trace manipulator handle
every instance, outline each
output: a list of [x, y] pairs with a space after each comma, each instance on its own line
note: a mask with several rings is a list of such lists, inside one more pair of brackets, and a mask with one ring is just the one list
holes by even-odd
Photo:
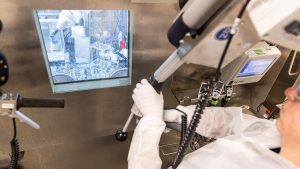
[[57, 108], [64, 108], [65, 100], [63, 99], [51, 98], [53, 99], [36, 98], [25, 98], [19, 97], [17, 102], [17, 109], [21, 108], [30, 107], [40, 107]]
[[148, 78], [148, 81], [156, 91], [159, 95], [162, 90], [162, 87], [163, 83], [160, 83], [155, 79], [154, 74], [152, 75]]

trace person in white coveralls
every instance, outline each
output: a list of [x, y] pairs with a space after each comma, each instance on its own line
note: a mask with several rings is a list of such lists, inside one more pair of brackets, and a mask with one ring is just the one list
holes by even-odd
[[[296, 169], [300, 168], [300, 102], [296, 97], [296, 88], [293, 87], [286, 89], [285, 94], [288, 100], [284, 104], [280, 112], [280, 118], [274, 122], [242, 113], [242, 109], [238, 107], [230, 107], [226, 108], [210, 107], [206, 108], [198, 126], [196, 132], [203, 136], [217, 138], [217, 140], [185, 156], [178, 169]], [[132, 97], [138, 110], [131, 110], [137, 115], [143, 115], [134, 132], [128, 156], [128, 169], [161, 169], [162, 162], [159, 156], [159, 144], [160, 138], [166, 126], [165, 121], [172, 122], [180, 122], [181, 113], [176, 110], [163, 111], [163, 99], [162, 94], [157, 94], [153, 87], [149, 84], [147, 80], [143, 79], [134, 89]], [[177, 108], [187, 113], [190, 120], [196, 106], [178, 106]], [[269, 149], [281, 147], [279, 155]]]

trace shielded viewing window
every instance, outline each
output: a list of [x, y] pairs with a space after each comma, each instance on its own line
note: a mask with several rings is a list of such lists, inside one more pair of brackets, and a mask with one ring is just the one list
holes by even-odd
[[129, 85], [131, 84], [131, 52], [132, 47], [131, 36], [131, 19], [129, 10], [37, 10], [33, 11], [37, 28], [39, 35], [45, 62], [53, 92], [63, 92], [101, 88]]

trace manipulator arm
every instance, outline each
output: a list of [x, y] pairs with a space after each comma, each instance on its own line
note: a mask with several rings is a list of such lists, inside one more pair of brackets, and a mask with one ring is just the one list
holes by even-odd
[[[199, 42], [200, 44], [202, 37], [202, 33], [206, 32], [210, 25], [216, 24], [219, 19], [223, 18], [220, 14], [225, 11], [227, 7], [233, 4], [232, 2], [239, 2], [236, 0], [191, 0], [186, 3], [171, 27], [168, 32], [168, 38], [171, 44], [172, 44], [177, 48], [159, 68], [151, 75], [149, 79], [149, 83], [154, 87], [157, 92], [159, 92], [162, 84], [182, 65], [186, 62], [186, 57], [192, 49], [196, 47]], [[116, 139], [120, 141], [126, 140], [127, 135], [126, 131], [132, 119], [133, 119], [134, 113], [131, 113], [124, 126], [122, 130], [118, 130], [116, 134]]]
[[1, 92], [0, 95], [0, 116], [9, 116], [12, 118], [17, 118], [22, 122], [24, 122], [36, 129], [39, 129], [40, 127], [38, 124], [25, 115], [19, 111], [18, 110], [23, 107], [37, 107], [58, 108], [63, 108], [64, 106], [64, 99], [44, 99], [26, 98], [22, 98], [19, 94], [9, 93], [5, 93]]
[[167, 35], [170, 43], [174, 45], [177, 49], [180, 45], [180, 41], [184, 38], [187, 33], [190, 33], [194, 38], [198, 35], [200, 35], [207, 26], [226, 6], [232, 2], [232, 0], [189, 0], [184, 6], [180, 13], [178, 15], [173, 24], [170, 28]]

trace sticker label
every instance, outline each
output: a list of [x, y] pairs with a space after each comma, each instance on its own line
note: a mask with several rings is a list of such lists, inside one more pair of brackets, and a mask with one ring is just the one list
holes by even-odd
[[223, 41], [223, 40], [227, 40], [229, 37], [231, 29], [231, 26], [227, 26], [229, 27], [225, 27], [221, 29], [217, 32], [215, 36], [216, 40]]
[[14, 108], [14, 104], [6, 103], [4, 103], [0, 106], [4, 109], [13, 109]]
[[263, 48], [256, 48], [252, 50], [258, 55], [264, 55], [265, 53]]

